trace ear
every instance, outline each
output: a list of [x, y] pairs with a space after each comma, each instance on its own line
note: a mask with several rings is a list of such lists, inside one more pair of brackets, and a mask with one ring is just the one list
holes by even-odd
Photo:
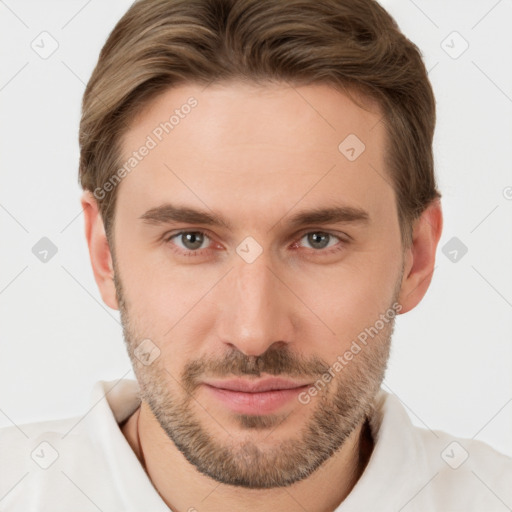
[[405, 313], [413, 309], [423, 298], [430, 284], [434, 270], [436, 249], [441, 235], [443, 221], [440, 200], [436, 199], [429, 205], [413, 225], [412, 242], [410, 247], [406, 249], [404, 256], [404, 271], [399, 298], [399, 302], [402, 306], [400, 313]]
[[114, 273], [112, 259], [110, 249], [106, 235], [103, 220], [100, 214], [97, 201], [90, 191], [85, 191], [82, 196], [81, 203], [84, 212], [85, 226], [85, 233], [89, 249], [90, 258], [95, 280], [97, 284], [103, 300], [107, 305], [113, 309], [119, 309], [113, 277]]

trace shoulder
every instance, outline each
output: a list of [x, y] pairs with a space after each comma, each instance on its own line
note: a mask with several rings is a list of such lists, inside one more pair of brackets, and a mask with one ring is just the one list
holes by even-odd
[[[77, 488], [73, 482], [90, 480], [91, 467], [97, 468], [99, 476], [103, 473], [101, 452], [87, 431], [81, 427], [81, 416], [58, 420], [30, 423], [0, 428], [0, 494], [2, 510], [16, 511], [41, 509], [41, 504], [46, 502], [56, 512], [62, 510], [56, 500], [59, 496], [63, 498], [70, 493], [77, 493]], [[86, 503], [83, 510], [89, 510]], [[80, 495], [75, 498], [80, 501]]]
[[456, 437], [443, 431], [413, 427], [415, 432], [425, 465], [425, 489], [430, 495], [437, 510], [458, 511], [500, 511], [512, 507], [512, 458], [496, 450], [486, 443], [475, 439]]
[[[139, 405], [138, 386], [136, 381], [121, 378], [115, 381], [97, 381], [91, 391], [89, 408], [83, 415], [61, 419], [21, 424], [0, 428], [0, 509], [11, 512], [34, 510], [41, 512], [95, 511], [99, 509], [112, 511], [127, 510], [129, 505], [139, 500], [156, 504], [155, 510], [162, 506], [160, 499], [119, 427], [119, 423], [128, 417]], [[141, 487], [144, 492], [139, 496]]]
[[42, 442], [61, 444], [61, 441], [70, 435], [70, 440], [76, 440], [76, 436], [80, 436], [80, 430], [73, 432], [74, 428], [80, 420], [80, 417], [29, 423], [18, 425], [14, 425], [0, 428], [0, 447], [3, 455], [0, 461], [1, 466], [12, 463], [27, 454], [29, 459], [36, 455], [32, 453]]
[[[417, 511], [470, 512], [500, 512], [512, 508], [512, 458], [496, 450], [482, 441], [460, 437], [440, 430], [434, 430], [413, 425], [405, 406], [396, 395], [381, 391], [376, 398], [374, 413], [370, 419], [375, 445], [367, 470], [361, 480], [366, 495], [374, 486], [397, 490], [389, 500], [389, 510]], [[373, 492], [372, 497], [377, 500], [378, 493]], [[359, 492], [358, 499], [364, 499]]]

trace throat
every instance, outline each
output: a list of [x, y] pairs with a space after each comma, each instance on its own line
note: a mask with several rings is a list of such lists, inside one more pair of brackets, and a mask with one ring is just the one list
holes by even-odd
[[118, 425], [125, 438], [142, 465], [145, 468], [144, 460], [142, 454], [139, 435], [138, 423], [140, 415], [140, 407], [138, 407], [135, 412]]

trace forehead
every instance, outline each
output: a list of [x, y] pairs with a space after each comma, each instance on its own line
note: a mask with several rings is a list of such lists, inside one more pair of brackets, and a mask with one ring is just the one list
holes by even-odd
[[366, 204], [377, 215], [387, 201], [394, 201], [394, 195], [384, 165], [385, 129], [381, 113], [374, 102], [364, 101], [362, 109], [343, 93], [325, 85], [291, 86], [287, 84], [255, 85], [238, 83], [204, 86], [189, 84], [171, 88], [146, 105], [132, 122], [123, 139], [122, 164], [131, 163], [118, 191], [120, 208], [128, 206], [135, 216], [168, 201], [217, 209], [222, 208], [227, 215], [248, 216], [272, 210], [279, 215], [300, 203], [301, 207], [318, 206], [325, 202], [361, 207]]
[[[314, 150], [331, 152], [338, 149], [336, 144], [349, 134], [358, 135], [363, 142], [372, 141], [383, 134], [382, 113], [376, 101], [352, 90], [350, 99], [346, 94], [327, 85], [319, 84], [298, 87], [283, 83], [272, 83], [261, 85], [233, 81], [205, 86], [188, 84], [170, 88], [142, 107], [124, 137], [124, 150], [131, 150], [144, 136], [151, 135], [159, 145], [173, 145], [173, 140], [178, 143], [191, 136], [197, 141], [202, 136], [202, 144], [193, 148], [195, 152], [208, 153], [227, 149], [225, 143], [228, 137], [231, 146], [256, 143], [274, 145], [278, 143], [298, 151]], [[357, 106], [351, 99], [357, 100]]]

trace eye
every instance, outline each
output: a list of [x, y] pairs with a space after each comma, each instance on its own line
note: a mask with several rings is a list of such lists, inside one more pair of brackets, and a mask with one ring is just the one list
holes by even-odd
[[300, 240], [306, 239], [307, 243], [310, 244], [311, 248], [320, 250], [328, 247], [332, 247], [333, 244], [329, 245], [329, 242], [335, 239], [340, 240], [340, 238], [328, 233], [320, 231], [313, 231], [306, 234], [302, 236]]
[[339, 236], [323, 231], [310, 231], [302, 235], [298, 241], [293, 244], [293, 248], [302, 247], [304, 246], [300, 243], [303, 239], [310, 246], [309, 253], [315, 255], [328, 255], [338, 251], [344, 249], [348, 241]]
[[170, 242], [177, 247], [182, 249], [182, 251], [177, 251], [183, 253], [188, 256], [188, 255], [192, 255], [195, 253], [199, 253], [201, 249], [206, 249], [208, 248], [202, 247], [205, 241], [210, 239], [204, 232], [198, 231], [182, 231], [167, 237], [166, 241]]

